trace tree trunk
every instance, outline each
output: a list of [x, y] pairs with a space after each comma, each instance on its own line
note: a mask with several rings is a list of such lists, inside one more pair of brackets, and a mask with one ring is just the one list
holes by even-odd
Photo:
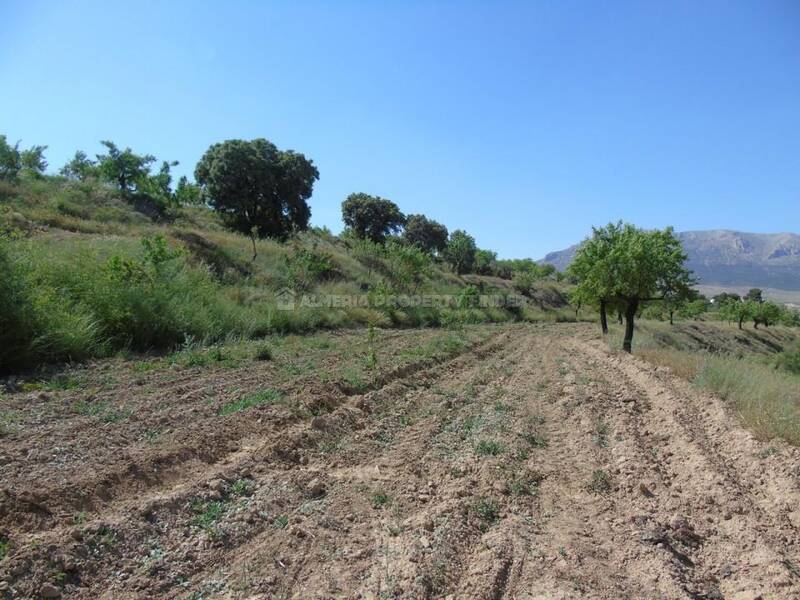
[[625, 335], [623, 345], [623, 350], [628, 353], [632, 353], [632, 342], [634, 331], [634, 322], [638, 308], [639, 303], [638, 299], [632, 299], [628, 301], [625, 313]]
[[674, 312], [675, 311], [671, 310], [669, 312], [669, 321], [670, 325], [674, 325], [673, 316]]
[[743, 317], [740, 317], [738, 321], [738, 327], [740, 330], [744, 327], [742, 325], [743, 323]]
[[617, 312], [618, 322], [621, 326], [623, 323], [623, 312], [621, 309], [617, 309]]
[[604, 334], [608, 334], [607, 314], [606, 309], [606, 300], [600, 300], [600, 318], [602, 333]]
[[255, 261], [257, 257], [257, 253], [256, 240], [255, 235], [251, 235], [250, 237], [253, 249], [253, 254], [251, 262]]

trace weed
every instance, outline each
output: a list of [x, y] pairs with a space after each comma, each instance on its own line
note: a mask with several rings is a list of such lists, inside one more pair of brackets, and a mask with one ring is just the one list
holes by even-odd
[[87, 518], [87, 513], [84, 511], [80, 511], [74, 515], [73, 520], [74, 524], [79, 525], [80, 525], [86, 522]]
[[103, 401], [97, 402], [88, 402], [81, 400], [74, 404], [74, 410], [79, 414], [86, 416], [99, 416], [106, 412], [109, 408], [107, 403]]
[[10, 550], [10, 541], [6, 539], [0, 538], [0, 561], [3, 560]]
[[545, 479], [545, 475], [538, 471], [532, 470], [524, 473], [510, 482], [508, 486], [509, 491], [514, 495], [529, 495], [534, 496], [538, 494], [539, 484]]
[[231, 495], [239, 496], [243, 496], [252, 494], [253, 481], [249, 479], [244, 478], [236, 480], [231, 486], [230, 491]]
[[517, 460], [524, 461], [528, 459], [530, 455], [530, 451], [526, 448], [518, 448], [515, 456], [516, 456]]
[[493, 499], [483, 497], [478, 499], [476, 503], [473, 506], [473, 511], [486, 525], [490, 525], [496, 522], [499, 517], [499, 508], [497, 504]]
[[762, 459], [768, 458], [770, 456], [774, 455], [777, 451], [777, 450], [774, 446], [770, 446], [763, 449], [758, 453], [758, 457]]
[[273, 352], [272, 348], [269, 344], [264, 342], [258, 345], [255, 350], [254, 355], [254, 359], [258, 361], [269, 361], [273, 359]]
[[593, 492], [601, 494], [608, 493], [611, 489], [611, 476], [603, 470], [595, 470], [588, 485], [588, 489]]
[[513, 407], [508, 404], [498, 401], [494, 406], [495, 411], [499, 414], [507, 414], [513, 412]]
[[499, 442], [492, 440], [480, 440], [475, 446], [475, 452], [480, 456], [497, 456], [501, 454], [505, 451], [504, 445]]
[[224, 416], [245, 410], [249, 408], [260, 406], [278, 401], [281, 397], [281, 393], [276, 390], [268, 388], [248, 395], [222, 406], [218, 411], [219, 416]]
[[222, 517], [224, 510], [224, 503], [221, 501], [211, 501], [207, 502], [195, 501], [191, 507], [196, 514], [192, 520], [192, 524], [199, 528], [208, 530], [213, 528], [217, 522]]
[[598, 422], [596, 426], [595, 430], [593, 434], [593, 440], [595, 444], [602, 448], [608, 447], [609, 443], [608, 434], [609, 436], [609, 430], [608, 425], [602, 422]]
[[380, 509], [391, 504], [393, 499], [388, 494], [381, 490], [378, 490], [373, 493], [370, 498], [372, 507], [375, 509]]
[[289, 522], [289, 519], [287, 515], [278, 515], [273, 522], [273, 526], [277, 529], [283, 529], [287, 527]]
[[520, 434], [524, 441], [534, 448], [545, 448], [549, 446], [549, 442], [545, 435], [529, 432], [528, 433]]

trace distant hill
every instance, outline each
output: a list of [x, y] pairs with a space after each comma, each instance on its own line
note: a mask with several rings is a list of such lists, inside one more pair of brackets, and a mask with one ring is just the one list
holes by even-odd
[[[760, 234], [721, 230], [681, 232], [677, 234], [689, 256], [688, 265], [700, 280], [701, 286], [711, 286], [729, 288], [746, 288], [750, 287], [771, 288], [778, 290], [800, 291], [800, 235], [792, 233]], [[567, 249], [547, 254], [542, 261], [553, 265], [563, 271], [571, 262], [578, 247], [577, 243]]]

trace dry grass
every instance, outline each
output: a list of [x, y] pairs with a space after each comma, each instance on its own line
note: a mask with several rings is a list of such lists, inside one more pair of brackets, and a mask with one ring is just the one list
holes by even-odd
[[[800, 445], [800, 376], [776, 368], [776, 357], [781, 348], [780, 344], [791, 344], [798, 334], [788, 328], [772, 328], [768, 331], [742, 331], [719, 324], [693, 324], [688, 327], [671, 327], [662, 323], [644, 322], [638, 329], [634, 341], [634, 353], [652, 364], [669, 367], [673, 372], [726, 401], [739, 417], [744, 425], [760, 439], [781, 438], [794, 445]], [[609, 342], [615, 349], [619, 347], [621, 332], [615, 326], [609, 336]], [[702, 348], [715, 348], [712, 353]]]

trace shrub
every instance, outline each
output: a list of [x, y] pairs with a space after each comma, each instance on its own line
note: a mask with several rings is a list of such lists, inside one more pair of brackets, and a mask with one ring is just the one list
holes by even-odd
[[319, 252], [315, 244], [311, 249], [298, 246], [294, 248], [291, 254], [285, 257], [284, 267], [287, 286], [298, 291], [306, 291], [310, 289], [318, 282], [332, 277], [335, 271], [331, 255]]
[[780, 368], [795, 374], [800, 375], [800, 344], [797, 344], [793, 347], [785, 350], [777, 357], [777, 363]]

